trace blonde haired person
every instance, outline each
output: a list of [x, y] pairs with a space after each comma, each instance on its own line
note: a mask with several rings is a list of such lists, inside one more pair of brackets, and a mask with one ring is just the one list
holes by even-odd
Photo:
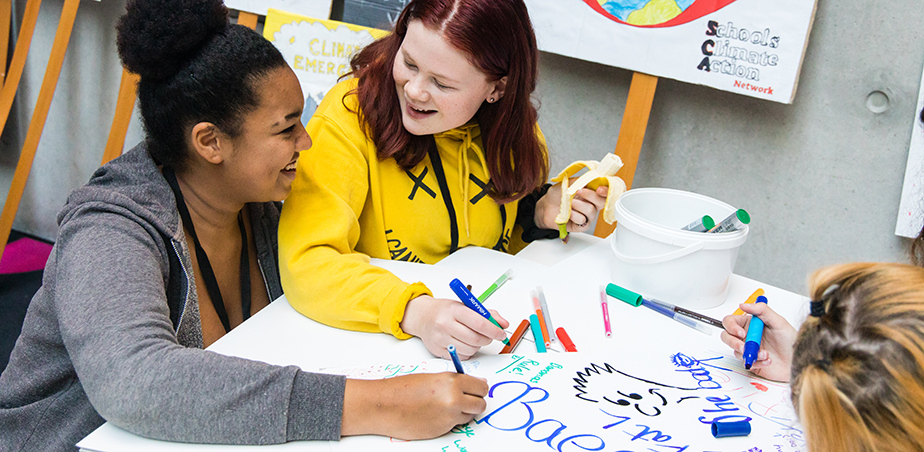
[[[924, 268], [904, 264], [882, 263], [855, 263], [828, 267], [815, 272], [810, 279], [811, 315], [797, 332], [788, 322], [764, 304], [741, 305], [743, 310], [762, 319], [766, 325], [758, 360], [752, 368], [755, 374], [779, 381], [791, 381], [793, 404], [805, 429], [808, 447], [812, 451], [924, 451]], [[748, 319], [747, 315], [725, 317], [722, 338], [741, 357]]]

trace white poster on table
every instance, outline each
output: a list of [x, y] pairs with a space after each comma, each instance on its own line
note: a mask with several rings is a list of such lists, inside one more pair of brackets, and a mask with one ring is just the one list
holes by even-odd
[[919, 234], [924, 224], [924, 187], [924, 126], [920, 118], [920, 113], [924, 106], [924, 73], [922, 77], [920, 92], [914, 113], [912, 133], [901, 198], [895, 234], [903, 237], [914, 238]]
[[229, 8], [265, 16], [270, 8], [283, 10], [319, 19], [328, 19], [330, 16], [332, 0], [225, 0], [225, 5]]
[[726, 91], [783, 103], [791, 103], [795, 94], [802, 62], [814, 16], [816, 0], [644, 0], [526, 0], [541, 50], [657, 76], [703, 85]]
[[[799, 452], [805, 450], [805, 435], [792, 407], [788, 385], [758, 378], [743, 369], [740, 361], [723, 352], [704, 351], [691, 352], [659, 344], [641, 351], [626, 344], [608, 354], [542, 353], [479, 356], [462, 364], [465, 373], [486, 379], [490, 388], [485, 400], [487, 408], [471, 422], [457, 426], [441, 437], [425, 441], [409, 441], [373, 436], [348, 437], [330, 445], [333, 451], [429, 452], [502, 451], [670, 451]], [[414, 363], [388, 363], [344, 369], [323, 369], [328, 372], [359, 379], [380, 379], [416, 373], [453, 372], [453, 364], [447, 360], [430, 360]], [[714, 421], [718, 428], [743, 427], [736, 436], [714, 437], [712, 431]]]

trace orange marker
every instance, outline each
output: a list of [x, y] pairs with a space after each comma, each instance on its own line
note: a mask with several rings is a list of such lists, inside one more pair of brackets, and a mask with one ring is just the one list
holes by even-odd
[[504, 354], [511, 353], [515, 348], [529, 327], [530, 323], [527, 319], [523, 319], [518, 326], [510, 339], [510, 343], [503, 348], [499, 353]]
[[546, 347], [548, 347], [551, 345], [549, 333], [540, 304], [538, 297], [537, 291], [532, 291], [531, 293], [536, 314], [539, 320], [540, 328], [542, 332], [543, 340]]
[[567, 352], [577, 352], [577, 350], [570, 338], [567, 334], [563, 327], [556, 328], [556, 333], [560, 342], [561, 342]]
[[[764, 291], [762, 288], [758, 288], [745, 302], [745, 304], [751, 304], [755, 303], [758, 297], [764, 295]], [[742, 315], [746, 313], [739, 307], [732, 315]]]

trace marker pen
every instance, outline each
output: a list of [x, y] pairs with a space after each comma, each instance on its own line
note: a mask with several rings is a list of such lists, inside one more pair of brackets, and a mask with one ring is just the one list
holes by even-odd
[[704, 324], [697, 321], [690, 317], [653, 302], [651, 300], [645, 299], [639, 294], [614, 284], [610, 283], [606, 287], [607, 294], [635, 307], [644, 306], [652, 310], [668, 317], [688, 327], [695, 329], [700, 332], [707, 335], [711, 335], [712, 331]]
[[464, 374], [464, 371], [460, 360], [455, 349], [454, 345], [450, 344], [447, 348], [452, 361], [455, 367], [457, 373]]
[[545, 322], [546, 327], [550, 337], [550, 341], [556, 341], [554, 333], [552, 334], [555, 330], [551, 320], [550, 312], [547, 305], [543, 290], [541, 286], [537, 286], [536, 290], [541, 309]]
[[606, 290], [604, 286], [600, 285], [600, 293], [601, 303], [603, 314], [603, 318], [605, 329], [605, 334], [607, 338], [610, 338], [612, 335], [611, 325], [609, 315]]
[[[757, 358], [760, 347], [761, 340], [764, 327], [764, 322], [755, 315], [752, 315], [748, 327], [743, 354], [745, 369], [750, 369], [754, 362]], [[764, 296], [758, 296], [756, 303], [761, 303], [768, 304], [768, 299]]]
[[[491, 322], [499, 328], [501, 328], [499, 324], [490, 313], [475, 297], [465, 286], [460, 280], [456, 278], [449, 283], [449, 286], [460, 299], [464, 305], [476, 312], [483, 317]], [[509, 345], [509, 341], [506, 337], [503, 341], [504, 345]]]
[[543, 337], [543, 333], [540, 327], [540, 317], [536, 314], [531, 314], [530, 317], [530, 325], [536, 347], [538, 353], [546, 353], [547, 351]]
[[522, 338], [526, 331], [530, 326], [530, 320], [524, 319], [516, 329], [513, 335], [509, 339], [510, 343], [503, 348], [498, 354], [505, 354], [513, 352], [516, 347]]
[[691, 318], [713, 326], [720, 329], [724, 329], [722, 322], [718, 320], [697, 312], [655, 299], [649, 300], [654, 303]]
[[[743, 304], [754, 304], [759, 296], [764, 295], [764, 291], [762, 288], [758, 288]], [[733, 314], [734, 315], [742, 315], [745, 313], [739, 306]]]
[[741, 229], [750, 222], [750, 216], [744, 209], [739, 209], [727, 217], [714, 227], [708, 230], [709, 233], [719, 233], [730, 232]]
[[715, 222], [711, 216], [706, 215], [680, 229], [693, 232], [707, 232], [715, 226]]
[[559, 327], [556, 331], [556, 333], [560, 341], [567, 352], [577, 352], [576, 348], [572, 341], [563, 327]]
[[533, 304], [536, 314], [538, 318], [538, 327], [541, 332], [542, 341], [546, 348], [551, 345], [549, 334], [545, 321], [545, 317], [542, 311], [539, 299], [537, 292], [534, 289], [531, 293]]
[[513, 269], [508, 269], [505, 273], [500, 276], [488, 289], [477, 298], [479, 302], [484, 303], [487, 298], [491, 295], [501, 286], [509, 279], [511, 278], [513, 273]]

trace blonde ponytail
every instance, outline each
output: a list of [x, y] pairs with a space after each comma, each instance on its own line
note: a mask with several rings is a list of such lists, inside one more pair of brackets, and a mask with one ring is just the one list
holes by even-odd
[[809, 450], [814, 452], [837, 451], [875, 451], [879, 452], [924, 451], [924, 268], [901, 264], [857, 263], [819, 269], [810, 279], [810, 292], [815, 302], [823, 307], [803, 324], [794, 345], [792, 369], [792, 399], [805, 429]]
[[811, 364], [800, 374], [801, 392], [797, 409], [803, 426], [806, 431], [808, 451], [828, 451], [861, 452], [875, 450], [872, 444], [871, 434], [850, 399], [836, 386], [833, 378], [824, 369]]

